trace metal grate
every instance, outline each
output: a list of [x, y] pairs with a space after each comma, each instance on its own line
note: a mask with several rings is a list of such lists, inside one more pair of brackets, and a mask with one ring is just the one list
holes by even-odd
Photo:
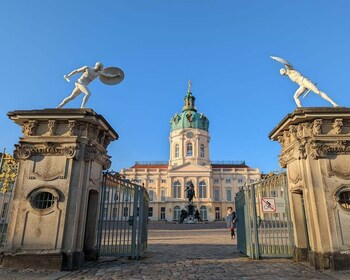
[[294, 247], [293, 226], [291, 221], [288, 196], [286, 174], [282, 173], [268, 178], [245, 186], [236, 196], [236, 207], [238, 219], [238, 224], [237, 228], [238, 236], [238, 249], [242, 252], [255, 259], [262, 257], [291, 257]]
[[147, 248], [147, 225], [149, 206], [149, 197], [145, 188], [139, 185], [130, 182], [121, 178], [113, 172], [104, 172], [103, 181], [101, 190], [100, 209], [100, 214], [98, 224], [98, 229], [97, 246], [100, 256], [124, 256], [139, 259]]
[[50, 208], [54, 203], [54, 196], [49, 192], [41, 192], [36, 195], [35, 196], [32, 201], [32, 205], [34, 208], [42, 210]]
[[346, 209], [350, 209], [350, 191], [344, 191], [339, 194], [339, 203], [342, 207]]

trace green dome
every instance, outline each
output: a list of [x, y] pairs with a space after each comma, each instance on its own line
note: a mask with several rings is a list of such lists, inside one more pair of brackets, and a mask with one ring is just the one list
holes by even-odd
[[172, 117], [170, 122], [171, 128], [171, 132], [175, 131], [176, 130], [187, 128], [192, 128], [201, 129], [207, 131], [209, 130], [209, 121], [207, 117], [203, 114], [197, 113], [197, 110], [195, 106], [195, 98], [189, 90], [187, 94], [184, 99], [185, 103], [184, 107], [182, 109], [182, 113], [178, 114], [177, 112], [174, 117]]

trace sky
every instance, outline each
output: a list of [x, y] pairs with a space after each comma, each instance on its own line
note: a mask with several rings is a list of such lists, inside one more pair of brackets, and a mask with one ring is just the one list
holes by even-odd
[[[73, 1], [69, 0], [33, 1], [2, 0], [0, 4], [0, 55], [1, 59], [0, 76], [0, 148], [12, 152], [21, 135], [21, 129], [6, 116], [9, 111], [54, 108], [73, 90], [75, 81], [80, 75], [73, 76], [69, 84], [63, 79], [63, 75], [85, 65], [92, 67], [99, 60], [107, 67], [112, 66], [121, 68], [125, 74], [123, 82], [115, 86], [105, 85], [97, 79], [88, 86], [92, 94], [86, 106], [103, 115], [121, 137], [107, 148], [112, 158], [112, 170], [131, 167], [135, 161], [167, 161], [169, 157], [170, 118], [181, 111], [186, 93], [188, 80], [192, 80], [192, 92], [196, 99], [196, 106], [199, 113], [204, 113], [210, 121], [210, 158], [215, 161], [228, 160], [245, 160], [247, 165], [257, 168], [266, 173], [280, 168], [278, 161], [279, 144], [268, 139], [268, 135], [284, 116], [297, 109], [293, 97], [298, 86], [278, 73], [282, 65], [270, 59], [271, 55], [282, 57], [291, 62], [297, 70], [313, 81], [336, 102], [345, 107], [350, 105], [350, 86], [348, 82], [350, 59], [350, 0], [331, 1], [327, 0], [182, 0], [125, 0]], [[302, 102], [304, 107], [332, 106], [316, 94], [310, 93]], [[82, 94], [65, 106], [69, 108], [80, 108], [83, 96]]]

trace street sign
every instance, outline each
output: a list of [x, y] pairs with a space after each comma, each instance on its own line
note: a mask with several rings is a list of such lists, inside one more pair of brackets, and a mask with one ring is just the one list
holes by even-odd
[[285, 201], [283, 197], [277, 197], [271, 198], [267, 197], [263, 197], [262, 199], [261, 197], [261, 204], [262, 212], [267, 213], [285, 213], [285, 207], [286, 209]]
[[274, 198], [261, 198], [262, 212], [276, 212], [276, 203]]

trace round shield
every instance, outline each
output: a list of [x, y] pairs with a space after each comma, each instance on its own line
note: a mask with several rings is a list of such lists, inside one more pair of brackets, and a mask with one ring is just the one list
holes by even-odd
[[[124, 72], [120, 69], [116, 67], [107, 67], [109, 68], [105, 68], [102, 70], [102, 74], [99, 77], [100, 81], [105, 84], [110, 85], [115, 85], [121, 82], [124, 78]], [[104, 75], [105, 73], [106, 75], [106, 76]]]

